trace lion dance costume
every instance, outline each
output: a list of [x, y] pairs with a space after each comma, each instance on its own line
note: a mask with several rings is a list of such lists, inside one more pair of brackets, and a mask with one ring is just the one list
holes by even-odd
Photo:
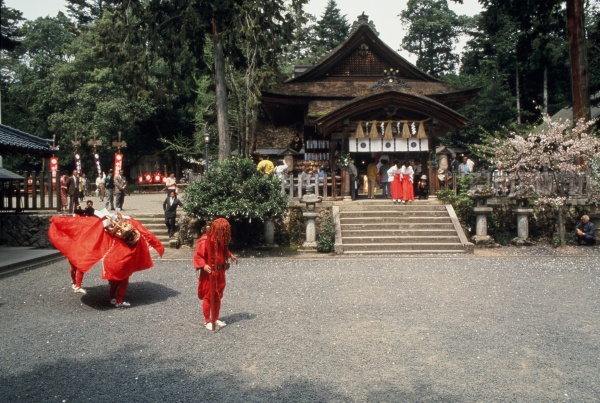
[[228, 259], [238, 262], [237, 258], [229, 251], [228, 246], [231, 239], [231, 232], [230, 225], [227, 220], [220, 218], [215, 220], [204, 235], [198, 240], [193, 260], [193, 264], [195, 269], [200, 271], [198, 286], [198, 297], [202, 302], [202, 309], [205, 321], [205, 327], [210, 330], [216, 330], [217, 326], [222, 327], [227, 324], [223, 321], [219, 320], [219, 315], [221, 302], [226, 284], [226, 279], [225, 272], [229, 267]]
[[118, 214], [112, 217], [108, 215], [102, 216], [104, 220], [97, 217], [87, 217], [55, 216], [51, 218], [51, 225], [48, 233], [50, 241], [69, 261], [79, 271], [86, 274], [98, 261], [103, 260], [102, 278], [108, 280], [110, 285], [110, 296], [111, 304], [118, 306], [130, 306], [123, 300], [130, 276], [135, 272], [150, 268], [154, 265], [150, 253], [149, 246], [155, 249], [162, 258], [164, 247], [159, 239], [135, 219]]

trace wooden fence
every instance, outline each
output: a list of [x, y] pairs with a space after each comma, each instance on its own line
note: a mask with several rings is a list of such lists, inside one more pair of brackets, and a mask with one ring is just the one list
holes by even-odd
[[0, 182], [0, 212], [9, 212], [29, 210], [60, 210], [59, 176], [55, 177], [56, 181], [54, 184], [50, 171], [45, 172], [21, 172], [17, 173], [24, 179], [17, 179], [7, 180]]
[[[504, 172], [500, 173], [494, 172], [475, 173], [467, 176], [471, 179], [471, 185], [490, 186], [493, 190], [493, 195], [497, 197], [507, 196], [518, 191], [525, 192], [539, 196], [549, 196], [557, 193], [556, 186], [564, 186], [564, 191], [571, 196], [588, 196], [592, 191], [592, 173], [589, 169], [580, 171], [566, 171], [558, 172], [548, 171], [538, 172], [534, 171], [518, 172]], [[457, 192], [458, 176], [450, 178], [446, 177], [441, 181], [437, 178], [439, 182], [439, 188], [453, 189]]]

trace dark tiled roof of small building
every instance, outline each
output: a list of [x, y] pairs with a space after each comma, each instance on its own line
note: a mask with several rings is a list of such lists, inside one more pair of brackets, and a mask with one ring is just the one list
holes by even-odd
[[14, 173], [4, 168], [0, 168], [0, 181], [6, 181], [19, 180], [24, 179], [24, 177]]
[[6, 155], [11, 154], [34, 154], [48, 156], [52, 155], [52, 150], [51, 146], [52, 140], [48, 139], [44, 139], [31, 134], [26, 133], [8, 126], [0, 124], [0, 154]]

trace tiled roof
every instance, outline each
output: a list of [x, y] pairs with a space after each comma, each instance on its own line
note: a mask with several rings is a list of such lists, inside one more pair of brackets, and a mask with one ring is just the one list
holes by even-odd
[[34, 154], [50, 156], [52, 152], [51, 146], [52, 140], [41, 138], [21, 131], [5, 125], [0, 124], [0, 154]]
[[14, 173], [6, 169], [0, 167], [0, 181], [7, 181], [24, 179], [24, 177]]

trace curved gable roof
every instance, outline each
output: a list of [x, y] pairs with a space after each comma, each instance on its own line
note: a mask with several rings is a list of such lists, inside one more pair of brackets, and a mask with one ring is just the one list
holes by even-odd
[[[317, 80], [329, 76], [332, 71], [340, 64], [357, 54], [371, 54], [375, 57], [379, 58], [382, 63], [395, 70], [399, 70], [398, 76], [403, 79], [433, 82], [438, 82], [440, 81], [421, 70], [405, 59], [383, 42], [371, 29], [368, 25], [361, 25], [357, 30], [315, 65], [296, 77], [288, 80], [286, 83], [298, 83]], [[358, 77], [361, 75], [349, 71], [347, 75], [350, 77]], [[377, 73], [380, 77], [384, 71], [378, 71]], [[373, 64], [372, 60], [364, 64]]]
[[341, 122], [347, 119], [357, 120], [356, 116], [372, 115], [376, 112], [393, 110], [396, 108], [405, 111], [413, 112], [427, 115], [438, 120], [440, 124], [450, 129], [455, 129], [466, 124], [468, 121], [465, 117], [451, 109], [427, 97], [407, 93], [392, 89], [381, 92], [377, 92], [366, 96], [356, 98], [315, 121], [318, 132], [327, 133]]

